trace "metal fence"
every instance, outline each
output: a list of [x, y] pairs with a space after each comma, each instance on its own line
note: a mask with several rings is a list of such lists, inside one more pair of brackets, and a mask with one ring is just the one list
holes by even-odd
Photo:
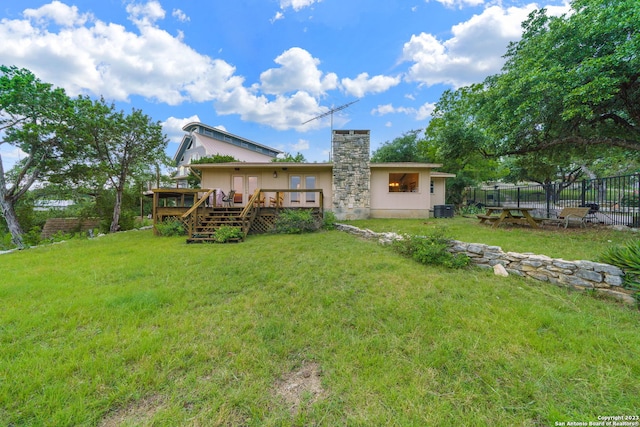
[[571, 182], [553, 183], [546, 185], [512, 186], [500, 185], [471, 188], [466, 188], [464, 201], [467, 205], [486, 206], [511, 206], [536, 208], [535, 214], [540, 217], [555, 218], [563, 207], [591, 207], [587, 221], [604, 224], [615, 225], [624, 225], [632, 227], [640, 227], [640, 174], [593, 179]]

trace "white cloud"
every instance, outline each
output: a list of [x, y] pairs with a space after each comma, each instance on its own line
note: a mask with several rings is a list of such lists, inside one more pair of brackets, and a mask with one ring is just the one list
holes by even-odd
[[293, 8], [296, 12], [304, 8], [312, 5], [317, 2], [319, 3], [322, 0], [280, 0], [280, 8], [284, 10], [289, 7]]
[[301, 124], [311, 118], [315, 113], [319, 114], [327, 110], [319, 106], [317, 99], [306, 92], [300, 91], [288, 97], [278, 95], [273, 100], [264, 95], [256, 93], [255, 87], [249, 88], [239, 86], [222, 96], [215, 102], [216, 112], [221, 115], [228, 114], [238, 114], [245, 121], [264, 124], [278, 130], [285, 130], [293, 128], [300, 131], [304, 131], [317, 128], [319, 124], [312, 122], [306, 125]]
[[354, 96], [360, 98], [369, 93], [380, 93], [385, 91], [401, 82], [401, 78], [388, 76], [378, 75], [370, 78], [367, 72], [359, 74], [355, 79], [344, 78], [341, 82], [345, 89], [346, 93]]
[[[236, 69], [224, 61], [200, 54], [187, 45], [182, 40], [157, 27], [153, 22], [163, 17], [164, 11], [156, 0], [143, 5], [130, 4], [126, 9], [138, 27], [139, 33], [127, 31], [124, 26], [92, 19], [87, 15], [80, 15], [75, 7], [69, 7], [55, 1], [38, 9], [29, 9], [24, 12], [24, 19], [3, 19], [0, 23], [0, 56], [4, 62], [29, 69], [42, 80], [65, 88], [70, 95], [90, 94], [117, 101], [127, 101], [131, 95], [139, 95], [148, 99], [173, 105], [188, 101], [200, 102], [213, 100], [223, 92], [242, 84], [243, 78], [234, 75]], [[54, 31], [47, 28], [46, 23], [65, 22], [67, 26]]]
[[310, 146], [309, 141], [304, 139], [299, 139], [297, 143], [291, 145], [292, 149], [298, 152], [301, 151], [308, 150]]
[[[278, 67], [265, 70], [257, 83], [247, 84], [242, 76], [236, 75], [235, 67], [223, 60], [200, 54], [184, 42], [181, 34], [173, 35], [159, 27], [157, 22], [166, 16], [158, 0], [141, 4], [129, 4], [126, 10], [136, 29], [131, 30], [122, 25], [100, 21], [89, 14], [81, 14], [76, 7], [69, 7], [56, 0], [37, 9], [26, 9], [21, 19], [0, 19], [0, 56], [4, 62], [29, 69], [41, 80], [64, 88], [71, 97], [80, 94], [102, 96], [111, 101], [127, 101], [134, 96], [140, 96], [152, 101], [173, 105], [189, 102], [213, 102], [219, 114], [238, 114], [243, 120], [266, 125], [279, 130], [294, 129], [305, 131], [318, 128], [326, 124], [326, 120], [318, 120], [303, 126], [303, 122], [329, 110], [320, 106], [319, 101], [329, 91], [340, 87], [338, 75], [320, 70], [320, 61], [305, 50], [297, 47], [286, 50], [274, 60]], [[396, 83], [394, 78], [362, 75], [349, 83], [354, 91], [375, 92]], [[167, 121], [165, 130], [174, 142], [183, 136], [179, 126]], [[179, 11], [174, 10], [173, 16], [182, 19]]]
[[266, 94], [281, 95], [290, 92], [304, 91], [316, 96], [322, 95], [328, 90], [336, 89], [338, 85], [338, 79], [335, 73], [324, 74], [317, 68], [321, 61], [312, 57], [310, 53], [303, 49], [296, 47], [286, 50], [273, 61], [282, 66], [279, 68], [272, 68], [260, 74], [261, 88]]
[[176, 18], [178, 21], [183, 22], [189, 22], [190, 20], [189, 16], [186, 15], [182, 10], [178, 9], [174, 9], [172, 12], [172, 16]]
[[380, 105], [371, 111], [371, 115], [383, 116], [389, 114], [403, 114], [411, 116], [417, 120], [425, 120], [429, 118], [435, 107], [435, 103], [425, 103], [417, 109], [410, 107], [395, 107], [391, 104]]
[[431, 115], [433, 112], [435, 108], [436, 104], [427, 102], [427, 103], [423, 104], [417, 111], [415, 115], [416, 120], [425, 120], [431, 117]]
[[153, 0], [143, 4], [131, 3], [126, 6], [126, 11], [130, 14], [129, 18], [131, 21], [144, 26], [151, 25], [158, 20], [164, 19], [165, 15], [165, 11], [164, 10], [158, 1]]
[[[456, 7], [462, 8], [466, 6], [477, 6], [481, 5], [485, 3], [485, 0], [434, 0], [448, 7], [452, 8], [458, 6]], [[429, 2], [429, 0], [426, 1]]]
[[25, 17], [32, 20], [39, 25], [45, 25], [50, 21], [60, 26], [69, 27], [76, 25], [84, 25], [85, 22], [91, 18], [91, 14], [80, 14], [76, 6], [69, 6], [60, 2], [60, 1], [55, 0], [50, 3], [43, 6], [37, 9], [25, 9], [23, 13]]
[[0, 144], [0, 156], [2, 159], [2, 164], [5, 172], [11, 169], [16, 163], [25, 158], [29, 157], [29, 155], [17, 147], [13, 146], [2, 147], [2, 144]]
[[284, 19], [284, 15], [282, 12], [278, 11], [275, 15], [270, 21], [272, 23], [273, 23], [279, 20]]
[[[416, 82], [428, 85], [445, 84], [457, 87], [483, 81], [487, 76], [498, 73], [504, 63], [503, 56], [510, 41], [518, 41], [521, 37], [521, 24], [534, 9], [539, 8], [535, 3], [520, 7], [502, 8], [498, 6], [487, 7], [480, 15], [475, 15], [467, 21], [452, 27], [452, 38], [442, 41], [431, 34], [424, 33], [413, 35], [403, 48], [403, 60], [413, 63], [410, 68], [406, 77], [407, 82]], [[568, 6], [549, 8], [549, 13], [556, 15], [568, 11]]]
[[185, 133], [182, 129], [187, 124], [194, 122], [200, 122], [199, 116], [195, 115], [187, 118], [182, 118], [170, 117], [164, 122], [162, 122], [162, 127], [163, 131], [168, 137], [170, 142], [176, 143], [180, 143]]

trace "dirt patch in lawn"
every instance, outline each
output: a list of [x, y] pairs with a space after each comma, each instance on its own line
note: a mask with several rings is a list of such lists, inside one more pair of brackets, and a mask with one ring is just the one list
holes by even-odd
[[287, 404], [292, 415], [296, 414], [303, 405], [310, 405], [322, 398], [325, 393], [321, 383], [321, 372], [319, 364], [310, 362], [303, 364], [297, 371], [288, 373], [276, 383], [274, 388], [275, 394], [283, 398]]
[[157, 411], [161, 408], [163, 403], [161, 398], [158, 396], [152, 396], [147, 398], [136, 401], [124, 407], [120, 408], [108, 413], [99, 425], [101, 427], [117, 427], [124, 424], [131, 425], [144, 425], [148, 424]]

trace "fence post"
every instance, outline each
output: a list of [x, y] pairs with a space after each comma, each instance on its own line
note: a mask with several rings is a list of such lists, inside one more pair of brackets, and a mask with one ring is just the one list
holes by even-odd
[[[547, 218], [551, 218], [551, 195], [552, 195], [551, 191], [553, 191], [553, 188], [550, 188], [550, 186], [546, 186], [542, 185], [545, 190], [546, 214]], [[552, 186], [554, 184], [549, 184]]]
[[586, 179], [583, 179], [581, 185], [581, 206], [585, 206], [586, 200]]
[[517, 207], [520, 207], [520, 187], [517, 187]]

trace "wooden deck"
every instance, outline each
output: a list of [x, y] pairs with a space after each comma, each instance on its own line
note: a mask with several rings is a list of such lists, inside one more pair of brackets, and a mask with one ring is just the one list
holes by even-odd
[[[229, 226], [241, 228], [244, 238], [249, 234], [258, 234], [271, 232], [275, 226], [275, 222], [279, 212], [284, 209], [300, 209], [311, 210], [314, 216], [323, 218], [323, 197], [321, 189], [305, 189], [304, 192], [319, 192], [319, 206], [309, 207], [288, 206], [283, 203], [285, 197], [279, 197], [288, 192], [301, 192], [300, 190], [280, 189], [256, 190], [245, 206], [206, 206], [215, 190], [199, 189], [184, 189], [184, 194], [180, 189], [154, 190], [153, 219], [154, 233], [159, 235], [156, 225], [168, 220], [176, 220], [182, 222], [187, 232], [187, 243], [213, 242], [216, 230], [223, 226]], [[265, 206], [259, 201], [264, 200], [264, 193], [272, 193], [276, 195], [277, 202], [271, 206]], [[171, 203], [163, 202], [163, 199], [171, 199]], [[235, 239], [239, 241], [244, 239]]]

